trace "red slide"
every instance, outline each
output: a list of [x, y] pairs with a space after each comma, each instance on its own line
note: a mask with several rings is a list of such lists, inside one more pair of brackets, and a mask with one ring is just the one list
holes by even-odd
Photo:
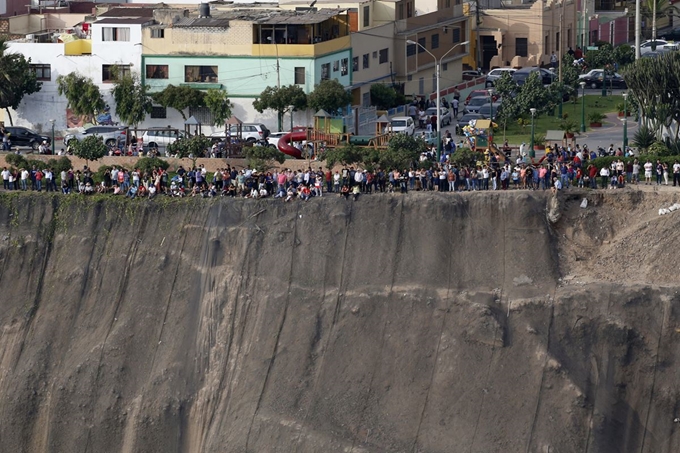
[[301, 151], [290, 144], [290, 142], [303, 141], [307, 139], [307, 133], [304, 131], [300, 131], [298, 132], [294, 132], [283, 135], [279, 140], [277, 146], [279, 150], [283, 153], [291, 156], [298, 159], [302, 159], [303, 157]]

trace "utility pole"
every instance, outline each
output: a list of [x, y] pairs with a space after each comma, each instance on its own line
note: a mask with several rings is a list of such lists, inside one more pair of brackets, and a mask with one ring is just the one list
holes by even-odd
[[652, 24], [652, 49], [655, 50], [656, 48], [656, 43], [655, 43], [657, 35], [656, 23], [657, 9], [657, 0], [651, 0], [653, 1]]
[[564, 52], [563, 47], [564, 37], [563, 39], [564, 17], [564, 0], [562, 0], [561, 4], [560, 21], [560, 37], [558, 45], [558, 79], [560, 86], [560, 97], [559, 114], [559, 118], [562, 119], [563, 109], [563, 88], [562, 84], [563, 78], [563, 58]]
[[586, 23], [587, 17], [587, 4], [586, 0], [581, 0], [582, 2], [582, 40], [581, 45], [583, 54], [585, 55], [587, 45], [587, 36], [589, 33], [589, 24]]
[[641, 27], [641, 0], [636, 0], [635, 7], [636, 8], [635, 13], [635, 54], [636, 60], [640, 58], [640, 47], [641, 41], [640, 43]]
[[481, 23], [480, 12], [480, 4], [479, 0], [475, 0], [476, 10], [476, 56], [477, 70], [481, 70], [481, 46], [480, 27]]

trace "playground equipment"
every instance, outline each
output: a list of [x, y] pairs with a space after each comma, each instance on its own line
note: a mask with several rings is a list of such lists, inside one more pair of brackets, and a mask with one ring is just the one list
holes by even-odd
[[277, 146], [280, 152], [298, 159], [303, 159], [307, 157], [303, 155], [303, 152], [292, 145], [293, 142], [305, 142], [312, 145], [315, 152], [322, 148], [332, 148], [349, 144], [360, 146], [378, 148], [386, 148], [390, 139], [393, 134], [381, 134], [376, 136], [358, 135], [339, 133], [322, 132], [316, 129], [304, 127], [294, 127], [292, 131], [282, 136], [279, 140]]

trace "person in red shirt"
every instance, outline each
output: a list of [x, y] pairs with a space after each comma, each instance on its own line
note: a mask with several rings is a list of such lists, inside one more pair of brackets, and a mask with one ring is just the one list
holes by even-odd
[[596, 189], [597, 189], [597, 179], [598, 169], [592, 164], [588, 166], [588, 176], [591, 184], [591, 188]]
[[38, 169], [35, 174], [36, 186], [37, 191], [40, 192], [42, 187], [42, 183], [43, 175], [42, 171]]

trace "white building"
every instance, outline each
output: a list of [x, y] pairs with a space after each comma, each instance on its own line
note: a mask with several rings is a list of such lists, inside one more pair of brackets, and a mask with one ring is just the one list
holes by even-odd
[[16, 124], [43, 131], [49, 124], [50, 119], [56, 119], [55, 127], [59, 132], [79, 125], [80, 119], [67, 114], [67, 102], [64, 96], [59, 96], [56, 81], [58, 76], [76, 72], [92, 79], [99, 87], [105, 100], [112, 108], [113, 121], [118, 121], [110, 92], [112, 85], [111, 69], [115, 66], [120, 71], [140, 72], [142, 56], [142, 27], [153, 22], [152, 16], [139, 17], [125, 16], [150, 12], [144, 8], [114, 10], [101, 14], [95, 22], [80, 24], [72, 29], [54, 33], [51, 42], [37, 42], [30, 36], [25, 39], [8, 42], [8, 51], [20, 53], [29, 58], [43, 85], [41, 91], [24, 98], [16, 112], [11, 112]]

